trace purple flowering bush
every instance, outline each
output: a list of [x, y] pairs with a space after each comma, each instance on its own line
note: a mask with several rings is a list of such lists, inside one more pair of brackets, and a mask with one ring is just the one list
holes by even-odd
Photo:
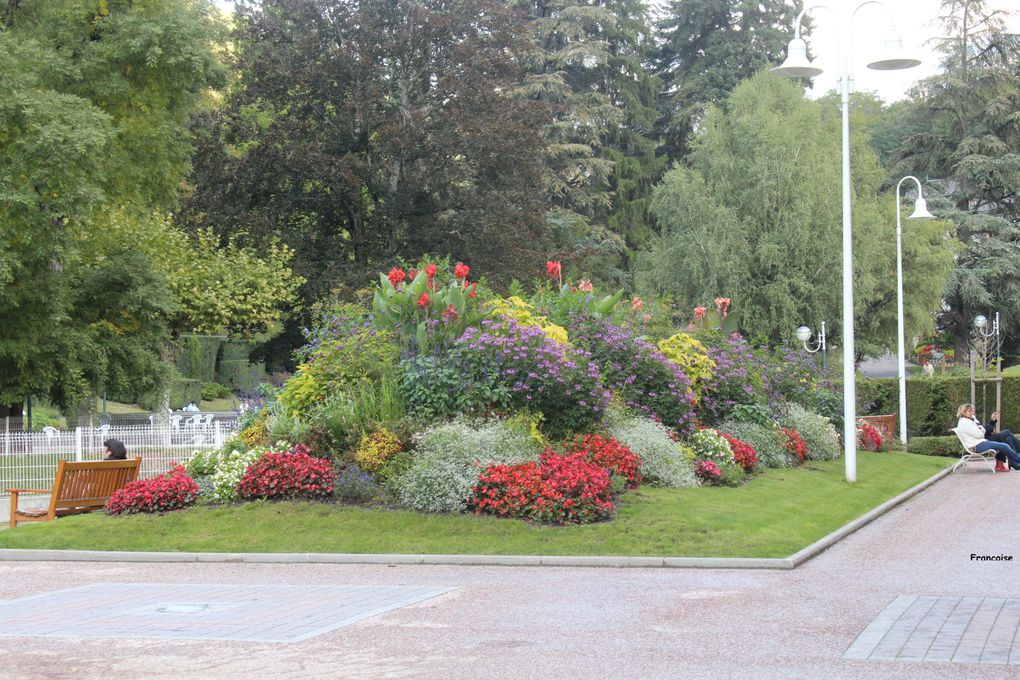
[[513, 319], [501, 317], [465, 330], [455, 348], [463, 378], [475, 390], [482, 390], [493, 399], [493, 406], [506, 410], [524, 410], [542, 414], [546, 434], [553, 438], [561, 438], [571, 433], [588, 431], [603, 421], [610, 395], [603, 385], [599, 369], [588, 353], [554, 341], [539, 328], [520, 325]]
[[698, 407], [700, 420], [708, 424], [718, 424], [732, 413], [737, 406], [760, 403], [767, 404], [766, 395], [771, 385], [767, 362], [756, 354], [744, 338], [736, 333], [727, 336], [717, 333], [702, 333], [697, 338], [707, 347], [709, 356], [715, 362], [716, 367], [711, 377], [704, 381]]
[[606, 385], [618, 393], [630, 408], [647, 415], [680, 433], [693, 432], [695, 416], [694, 410], [695, 398], [689, 380], [680, 367], [666, 358], [656, 346], [640, 337], [631, 329], [619, 326], [606, 319], [599, 319], [589, 315], [575, 315], [572, 320], [569, 333], [572, 341], [589, 352], [601, 371]]

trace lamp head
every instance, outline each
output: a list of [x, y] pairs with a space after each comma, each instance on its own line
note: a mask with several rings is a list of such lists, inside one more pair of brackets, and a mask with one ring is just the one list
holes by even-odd
[[982, 315], [977, 315], [974, 320], [974, 325], [979, 329], [984, 329], [987, 325], [987, 318]]
[[821, 74], [824, 70], [813, 65], [807, 57], [807, 47], [805, 41], [799, 38], [794, 38], [788, 43], [787, 59], [779, 66], [771, 69], [771, 72], [784, 77], [812, 77]]
[[803, 326], [798, 327], [796, 331], [796, 336], [799, 341], [806, 343], [811, 337], [811, 330], [809, 327], [801, 325]]
[[902, 39], [898, 34], [890, 33], [885, 40], [885, 47], [883, 57], [868, 64], [868, 68], [875, 70], [900, 70], [914, 67], [920, 64], [920, 60], [908, 55], [905, 55], [903, 51]]
[[915, 208], [912, 214], [907, 218], [913, 220], [920, 220], [935, 219], [935, 216], [928, 211], [925, 199], [919, 197], [915, 202]]

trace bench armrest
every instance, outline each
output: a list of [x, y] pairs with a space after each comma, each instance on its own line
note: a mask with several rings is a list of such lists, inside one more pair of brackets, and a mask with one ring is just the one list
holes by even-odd
[[21, 489], [8, 488], [5, 492], [12, 493], [51, 493], [53, 489], [29, 489], [19, 488]]

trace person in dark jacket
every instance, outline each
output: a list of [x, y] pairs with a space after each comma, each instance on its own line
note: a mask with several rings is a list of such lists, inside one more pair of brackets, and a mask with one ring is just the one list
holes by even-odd
[[103, 460], [126, 460], [127, 449], [121, 440], [111, 438], [104, 441], [105, 453], [107, 454]]

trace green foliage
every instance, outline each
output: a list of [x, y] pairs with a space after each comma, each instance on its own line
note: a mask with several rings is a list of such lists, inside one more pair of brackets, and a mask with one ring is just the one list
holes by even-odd
[[395, 454], [401, 451], [402, 443], [397, 435], [384, 428], [380, 429], [370, 434], [363, 434], [357, 448], [353, 454], [354, 460], [360, 468], [372, 474], [378, 474], [381, 470], [385, 470], [387, 464]]
[[912, 437], [908, 439], [907, 447], [907, 451], [914, 454], [932, 456], [939, 456], [956, 457], [962, 455], [962, 449], [958, 438], [954, 435], [948, 436]]
[[[735, 87], [723, 110], [710, 107], [694, 143], [690, 168], [678, 166], [667, 173], [653, 195], [652, 206], [663, 235], [637, 260], [636, 285], [640, 293], [673, 296], [681, 306], [726, 296], [740, 312], [740, 325], [747, 337], [764, 338], [775, 344], [788, 337], [801, 319], [832, 319], [834, 337], [838, 337], [841, 302], [841, 197], [831, 189], [841, 183], [839, 118], [828, 105], [807, 101], [798, 85], [763, 72]], [[894, 221], [889, 219], [888, 199], [878, 197], [884, 173], [860, 130], [850, 139], [854, 201], [855, 304], [858, 318], [865, 319], [895, 296]], [[882, 346], [895, 336], [895, 324], [864, 324], [857, 337], [861, 346]], [[917, 304], [918, 318], [938, 310], [940, 282], [930, 282]], [[916, 241], [926, 254], [945, 251], [943, 241]], [[931, 257], [945, 265], [946, 256]]]
[[609, 435], [638, 455], [642, 462], [641, 473], [643, 478], [651, 484], [667, 487], [692, 487], [697, 485], [692, 462], [681, 449], [681, 445], [674, 441], [665, 427], [654, 421], [640, 417], [623, 416], [615, 418], [608, 428]]
[[215, 382], [209, 382], [201, 384], [201, 401], [211, 401], [231, 396], [231, 391], [229, 387]]
[[[442, 264], [442, 274], [428, 275], [427, 267], [438, 269], [439, 265], [422, 263], [415, 276], [406, 283], [393, 281], [384, 273], [379, 273], [379, 282], [373, 293], [373, 323], [396, 337], [404, 350], [413, 353], [426, 353], [435, 348], [448, 349], [467, 327], [476, 326], [485, 315], [466, 279], [454, 277], [446, 264]], [[397, 269], [402, 277], [406, 273]]]
[[487, 373], [483, 371], [473, 374], [464, 370], [467, 361], [459, 349], [440, 355], [421, 355], [402, 361], [400, 365], [400, 392], [407, 405], [409, 412], [419, 418], [429, 421], [461, 415], [482, 414], [493, 405], [502, 405], [510, 400], [510, 386], [496, 373]]
[[807, 447], [806, 460], [832, 460], [839, 459], [842, 454], [842, 449], [839, 435], [829, 419], [806, 410], [800, 404], [790, 403], [779, 418], [780, 424], [797, 432]]
[[689, 150], [691, 135], [701, 121], [705, 107], [711, 104], [722, 106], [733, 88], [766, 65], [781, 62], [798, 7], [794, 4], [777, 0], [756, 1], [737, 0], [671, 0], [656, 27], [660, 46], [656, 55], [657, 70], [661, 75], [664, 95], [660, 103], [660, 132], [669, 160], [682, 160]]
[[786, 439], [773, 421], [763, 425], [757, 421], [741, 420], [735, 414], [719, 425], [718, 430], [734, 437], [752, 446], [758, 455], [758, 468], [778, 468], [789, 467], [795, 463], [785, 448]]
[[223, 340], [223, 336], [196, 335], [198, 334], [180, 334], [179, 339], [180, 349], [178, 353], [176, 365], [183, 376], [207, 383], [214, 382], [216, 362], [220, 346]]
[[528, 428], [506, 421], [473, 422], [459, 420], [430, 428], [416, 436], [411, 467], [394, 481], [402, 503], [408, 507], [423, 512], [460, 512], [464, 510], [473, 485], [477, 482], [479, 474], [490, 464], [514, 464], [538, 459], [539, 448], [532, 439]]

